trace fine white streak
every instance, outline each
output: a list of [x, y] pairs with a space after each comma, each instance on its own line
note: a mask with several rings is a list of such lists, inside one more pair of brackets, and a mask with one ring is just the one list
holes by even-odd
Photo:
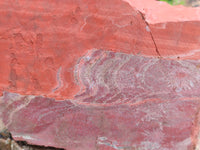
[[57, 76], [56, 76], [58, 84], [56, 85], [58, 86], [51, 91], [54, 92], [60, 88], [62, 87], [63, 83], [61, 79], [61, 73], [62, 67], [60, 67], [57, 72]]
[[37, 140], [37, 139], [32, 137], [28, 135], [15, 135], [14, 138], [23, 138], [25, 140]]
[[117, 150], [123, 150], [124, 148], [125, 147], [120, 147], [116, 146], [119, 144], [115, 141], [110, 141], [106, 138], [108, 137], [98, 137], [97, 142], [98, 144], [103, 145], [109, 146]]

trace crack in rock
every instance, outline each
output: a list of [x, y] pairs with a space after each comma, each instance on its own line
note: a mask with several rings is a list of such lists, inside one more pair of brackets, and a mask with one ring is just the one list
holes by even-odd
[[153, 42], [154, 43], [156, 52], [159, 56], [160, 58], [161, 56], [161, 55], [156, 44], [155, 40], [149, 25], [144, 16], [143, 13], [138, 10], [137, 10], [141, 16], [142, 17], [142, 21], [143, 19], [146, 25], [146, 29], [148, 33], [149, 32]]

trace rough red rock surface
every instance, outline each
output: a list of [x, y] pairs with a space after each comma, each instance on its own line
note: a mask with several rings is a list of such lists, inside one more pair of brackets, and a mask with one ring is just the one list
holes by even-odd
[[[134, 0], [127, 2], [120, 0], [113, 1], [111, 0], [99, 0], [74, 1], [68, 0], [58, 1], [44, 1], [34, 0], [26, 1], [24, 0], [14, 3], [2, 0], [0, 10], [1, 10], [0, 43], [0, 54], [2, 57], [0, 61], [1, 74], [0, 85], [0, 91], [10, 91], [25, 94], [42, 95], [59, 99], [72, 98], [81, 88], [74, 82], [74, 66], [80, 58], [86, 54], [90, 49], [99, 49], [110, 50], [114, 52], [121, 52], [129, 54], [138, 54], [148, 56], [156, 56], [168, 57], [171, 59], [185, 59], [189, 57], [192, 59], [198, 59], [200, 26], [198, 16], [199, 8], [185, 8], [182, 6], [174, 7], [170, 6], [163, 2], [145, 1]], [[179, 14], [186, 10], [190, 13], [185, 13], [183, 18]], [[161, 11], [154, 11], [153, 7], [158, 9]], [[172, 10], [175, 12], [170, 15]]]
[[199, 112], [200, 106], [199, 102], [200, 94], [200, 63], [198, 59], [200, 55], [200, 20], [199, 16], [200, 8], [186, 8], [182, 6], [171, 6], [165, 3], [152, 0], [59, 0], [29, 0], [11, 1], [1, 0], [0, 5], [0, 57], [0, 91], [1, 95], [0, 102], [0, 128], [8, 128], [15, 140], [24, 140], [31, 144], [42, 145], [68, 149], [73, 150], [86, 149], [90, 150], [97, 149], [101, 150], [122, 149], [182, 150], [199, 149]]

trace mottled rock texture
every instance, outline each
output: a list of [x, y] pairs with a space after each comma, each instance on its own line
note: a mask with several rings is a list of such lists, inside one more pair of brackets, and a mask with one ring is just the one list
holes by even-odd
[[97, 149], [148, 149], [157, 150], [164, 149], [168, 150], [187, 149], [194, 149], [197, 142], [199, 119], [199, 113], [200, 103], [198, 98], [192, 98], [163, 100], [157, 99], [145, 100], [141, 102], [120, 105], [100, 106], [94, 102], [90, 104], [80, 104], [71, 100], [60, 101], [58, 102], [52, 99], [41, 97], [20, 96], [20, 95], [8, 93], [4, 93], [2, 100], [4, 103], [4, 110], [2, 114], [2, 117], [9, 130], [12, 134], [14, 139], [26, 141], [29, 143], [60, 148], [64, 148], [73, 150], [92, 149], [90, 150]]
[[200, 63], [199, 59], [200, 53], [200, 8], [187, 8], [183, 6], [171, 6], [166, 3], [152, 0], [61, 0], [23, 0], [17, 1], [1, 0], [0, 5], [0, 77], [0, 130], [8, 129], [15, 140], [26, 141], [31, 144], [41, 145], [74, 150], [111, 150], [115, 149], [126, 150], [198, 150], [200, 145], [199, 135], [200, 85]]

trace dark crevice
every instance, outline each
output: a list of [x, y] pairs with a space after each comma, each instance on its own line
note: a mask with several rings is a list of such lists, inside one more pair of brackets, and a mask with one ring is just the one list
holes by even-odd
[[159, 51], [155, 41], [152, 33], [150, 27], [143, 14], [142, 15], [142, 11], [141, 13], [138, 9], [138, 11], [146, 25], [150, 30], [149, 32], [155, 47], [156, 53], [157, 53], [160, 58], [161, 56], [161, 55]]
[[48, 147], [36, 145], [33, 145], [29, 144], [25, 141], [16, 141], [17, 144], [21, 147], [27, 147], [32, 149], [33, 150], [64, 150], [64, 149], [52, 147]]

